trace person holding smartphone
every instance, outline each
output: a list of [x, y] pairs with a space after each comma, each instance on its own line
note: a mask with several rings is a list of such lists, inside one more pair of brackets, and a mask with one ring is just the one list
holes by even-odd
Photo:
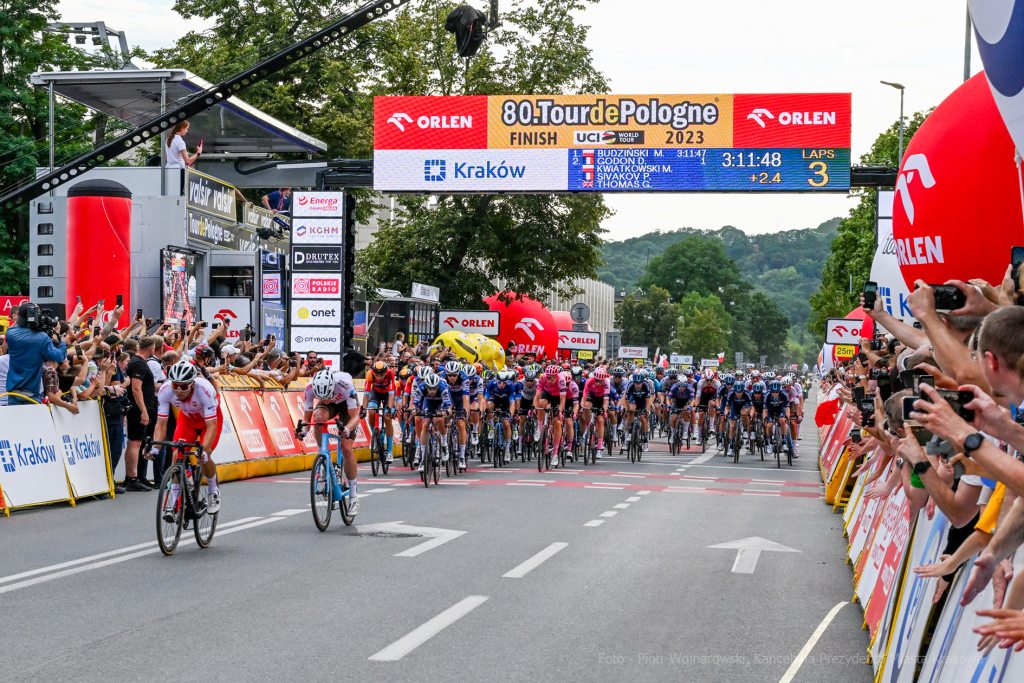
[[183, 138], [188, 133], [189, 123], [187, 120], [177, 123], [167, 137], [165, 153], [167, 168], [177, 168], [184, 169], [191, 166], [198, 158], [204, 149], [201, 141], [197, 147], [195, 154], [189, 155]]

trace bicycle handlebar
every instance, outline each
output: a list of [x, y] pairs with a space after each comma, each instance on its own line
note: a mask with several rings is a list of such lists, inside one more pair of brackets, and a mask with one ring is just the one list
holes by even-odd
[[198, 454], [203, 454], [203, 449], [202, 444], [198, 440], [192, 443], [182, 440], [160, 441], [154, 440], [148, 436], [144, 441], [141, 452], [148, 452], [154, 446], [168, 446], [181, 449], [194, 447]]

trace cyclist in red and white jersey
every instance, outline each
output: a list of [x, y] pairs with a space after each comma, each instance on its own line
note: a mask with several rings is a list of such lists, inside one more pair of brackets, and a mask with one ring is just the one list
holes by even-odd
[[316, 373], [305, 389], [303, 422], [306, 423], [297, 435], [300, 441], [305, 438], [310, 422], [314, 423], [314, 431], [318, 445], [321, 441], [325, 423], [340, 416], [339, 446], [344, 462], [344, 472], [350, 488], [350, 502], [348, 510], [351, 516], [358, 513], [357, 480], [357, 463], [353, 447], [354, 438], [359, 422], [359, 410], [356, 398], [356, 391], [351, 374], [324, 369]]
[[[166, 437], [167, 423], [172, 405], [179, 409], [173, 439], [190, 442], [200, 439], [203, 450], [201, 466], [208, 483], [207, 510], [212, 515], [221, 508], [216, 465], [211, 456], [219, 440], [223, 421], [217, 393], [212, 384], [199, 375], [198, 367], [187, 361], [179, 361], [168, 370], [168, 381], [163, 384], [158, 393], [158, 419], [154, 432], [153, 441], [163, 441]], [[162, 447], [154, 445], [150, 454], [156, 455]]]
[[[584, 384], [581, 400], [581, 408], [592, 409], [595, 413], [595, 419], [596, 435], [598, 440], [597, 447], [597, 455], [599, 459], [604, 448], [604, 414], [608, 407], [611, 393], [611, 385], [607, 372], [604, 367], [598, 367], [593, 374]], [[581, 429], [585, 429], [590, 417], [590, 411], [586, 410], [583, 414]]]

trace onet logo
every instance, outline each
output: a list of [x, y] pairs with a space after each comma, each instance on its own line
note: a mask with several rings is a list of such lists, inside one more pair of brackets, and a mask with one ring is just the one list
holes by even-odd
[[237, 319], [238, 316], [228, 309], [222, 309], [214, 315], [214, 318], [218, 320], [225, 321], [230, 318], [231, 319]]
[[756, 108], [747, 117], [748, 120], [754, 120], [760, 127], [765, 128], [765, 123], [761, 117], [763, 115], [770, 119], [774, 119], [775, 118], [769, 110], [761, 108]]
[[395, 112], [387, 121], [387, 122], [395, 125], [400, 131], [405, 132], [405, 127], [403, 121], [407, 123], [412, 123], [413, 119], [407, 114], [400, 112]]
[[909, 187], [915, 176], [916, 171], [922, 185], [927, 189], [933, 187], [936, 183], [929, 166], [927, 158], [924, 154], [914, 154], [907, 158], [896, 184], [895, 197], [900, 199], [910, 224], [914, 225], [914, 207], [910, 196]]
[[543, 331], [544, 329], [542, 325], [536, 319], [530, 318], [523, 318], [520, 322], [515, 325], [515, 329], [522, 329], [531, 341], [535, 340], [536, 336], [531, 326], [535, 326], [538, 330]]
[[446, 176], [446, 163], [444, 159], [429, 159], [424, 161], [424, 180], [427, 182], [441, 182], [445, 180]]

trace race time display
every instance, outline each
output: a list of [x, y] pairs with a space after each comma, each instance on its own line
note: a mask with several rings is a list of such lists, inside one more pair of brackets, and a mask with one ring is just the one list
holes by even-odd
[[730, 191], [847, 192], [850, 186], [851, 97], [848, 93], [823, 94], [616, 95], [413, 97], [375, 97], [374, 190], [395, 192], [669, 192]]

